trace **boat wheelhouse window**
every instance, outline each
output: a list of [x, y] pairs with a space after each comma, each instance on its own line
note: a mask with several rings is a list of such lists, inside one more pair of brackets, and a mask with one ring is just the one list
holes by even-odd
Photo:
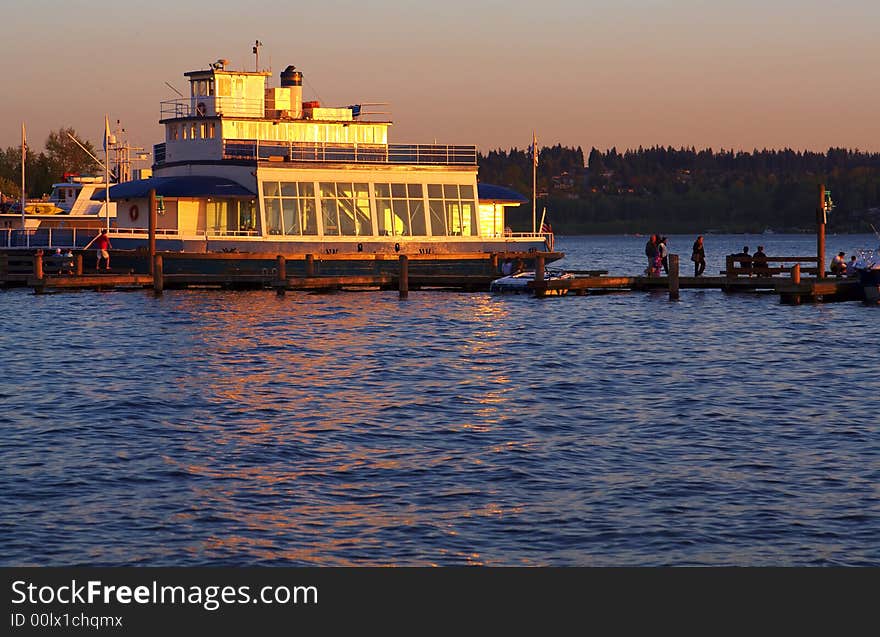
[[216, 77], [216, 92], [218, 97], [227, 97], [231, 96], [231, 86], [230, 77], [221, 75]]

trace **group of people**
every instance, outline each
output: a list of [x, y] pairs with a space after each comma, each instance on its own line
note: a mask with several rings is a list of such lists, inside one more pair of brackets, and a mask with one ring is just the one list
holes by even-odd
[[845, 276], [854, 276], [857, 274], [855, 264], [856, 266], [857, 258], [854, 254], [848, 263], [845, 261], [845, 252], [839, 252], [832, 260], [829, 267], [830, 274], [840, 277]]
[[[647, 258], [647, 266], [645, 271], [648, 276], [659, 276], [662, 268], [663, 273], [669, 275], [669, 264], [668, 260], [669, 252], [667, 237], [657, 234], [652, 234], [645, 246], [645, 254]], [[694, 276], [698, 277], [704, 273], [706, 265], [703, 235], [699, 235], [693, 244], [691, 259], [694, 264]]]
[[749, 254], [749, 246], [744, 246], [741, 252], [733, 255], [734, 261], [739, 263], [739, 267], [743, 270], [743, 274], [747, 276], [770, 276], [770, 272], [766, 254], [764, 251], [764, 247], [759, 245], [757, 251], [753, 254]]
[[668, 274], [668, 252], [667, 238], [658, 234], [652, 234], [645, 246], [645, 252], [648, 262], [645, 272], [648, 276], [659, 276], [662, 267], [663, 272]]

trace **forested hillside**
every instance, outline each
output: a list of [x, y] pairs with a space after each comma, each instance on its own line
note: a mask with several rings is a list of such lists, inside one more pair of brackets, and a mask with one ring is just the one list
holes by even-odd
[[[607, 233], [761, 232], [768, 228], [778, 232], [814, 231], [818, 184], [823, 183], [831, 191], [835, 207], [828, 219], [829, 232], [869, 232], [872, 224], [880, 229], [880, 154], [833, 148], [824, 153], [794, 151], [790, 149], [743, 152], [656, 147], [625, 151], [592, 149], [585, 159], [582, 149], [559, 146], [541, 148], [537, 171], [538, 217], [545, 206], [555, 231], [562, 234]], [[532, 190], [532, 159], [527, 151], [516, 149], [493, 151], [479, 157], [480, 181], [511, 187], [530, 198]], [[526, 203], [508, 217], [515, 230], [531, 228], [531, 205]]]

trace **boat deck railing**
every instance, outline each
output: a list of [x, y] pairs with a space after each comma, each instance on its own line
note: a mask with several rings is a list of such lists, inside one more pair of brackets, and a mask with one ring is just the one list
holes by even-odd
[[288, 162], [309, 162], [437, 165], [475, 166], [477, 162], [477, 151], [475, 145], [405, 144], [351, 144], [316, 142], [282, 142], [255, 140], [223, 140], [223, 159], [235, 159]]
[[[222, 159], [251, 161], [290, 162], [433, 165], [440, 166], [477, 166], [477, 150], [475, 145], [414, 144], [351, 144], [316, 142], [289, 142], [254, 140], [223, 140]], [[160, 143], [153, 146], [155, 165], [166, 164], [166, 144]]]

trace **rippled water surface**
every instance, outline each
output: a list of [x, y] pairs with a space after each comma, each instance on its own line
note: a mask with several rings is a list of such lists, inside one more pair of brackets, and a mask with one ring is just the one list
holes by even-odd
[[[678, 304], [659, 292], [539, 300], [474, 293], [414, 292], [403, 302], [392, 292], [295, 293], [194, 291], [39, 294], [17, 289], [0, 292], [2, 364], [0, 428], [0, 564], [11, 565], [880, 565], [880, 366], [879, 309], [858, 303], [782, 306], [776, 296], [683, 290]], [[561, 265], [633, 274], [642, 267], [644, 237], [560, 238], [557, 246], [569, 254]], [[763, 242], [769, 255], [816, 251], [812, 237], [709, 237], [709, 274], [722, 268], [724, 254]], [[866, 246], [872, 237], [829, 237], [828, 254]], [[686, 260], [693, 237], [670, 237], [670, 247]]]

